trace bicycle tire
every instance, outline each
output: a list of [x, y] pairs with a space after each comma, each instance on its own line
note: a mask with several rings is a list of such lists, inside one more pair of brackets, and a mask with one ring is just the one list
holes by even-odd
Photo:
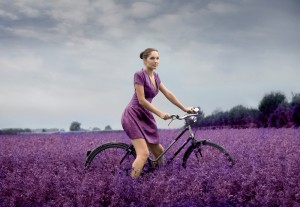
[[111, 142], [102, 145], [87, 153], [87, 157], [85, 163], [85, 170], [98, 170], [104, 173], [108, 172], [109, 173], [114, 174], [117, 172], [124, 171], [128, 173], [130, 172], [132, 167], [132, 163], [136, 157], [136, 153], [134, 147], [125, 143], [117, 142]]
[[[207, 159], [208, 158], [206, 161], [202, 160], [202, 164], [206, 163], [213, 162], [217, 165], [224, 163], [229, 166], [232, 167], [235, 163], [234, 159], [231, 156], [223, 147], [217, 144], [210, 141], [205, 140], [201, 140], [194, 143], [190, 146], [189, 147], [184, 154], [183, 159], [182, 166], [185, 168], [192, 165], [192, 163], [196, 164], [197, 165], [201, 163], [199, 156], [203, 158], [205, 155]], [[192, 156], [193, 151], [195, 154], [195, 156]]]

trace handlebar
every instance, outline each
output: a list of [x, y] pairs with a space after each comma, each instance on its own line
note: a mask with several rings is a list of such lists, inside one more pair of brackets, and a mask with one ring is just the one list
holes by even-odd
[[180, 120], [187, 120], [187, 118], [192, 117], [197, 117], [195, 116], [199, 115], [200, 109], [199, 107], [195, 107], [194, 109], [193, 107], [193, 111], [194, 113], [187, 114], [180, 117], [179, 115], [174, 115], [176, 114], [170, 115], [171, 117], [171, 122], [167, 125], [170, 125], [172, 121], [177, 120], [175, 119]]
[[197, 114], [187, 114], [185, 115], [180, 117], [179, 115], [170, 115], [172, 120], [176, 120], [175, 119], [179, 120], [183, 120], [189, 117], [199, 115]]

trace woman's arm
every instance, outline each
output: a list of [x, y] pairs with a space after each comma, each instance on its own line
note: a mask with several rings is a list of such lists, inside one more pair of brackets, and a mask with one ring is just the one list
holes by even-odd
[[160, 83], [159, 87], [160, 91], [164, 94], [167, 99], [172, 103], [185, 112], [192, 113], [192, 107], [189, 107], [187, 108], [180, 103], [180, 101], [176, 98], [174, 94], [165, 87], [163, 83]]
[[170, 115], [160, 111], [161, 110], [159, 110], [145, 98], [144, 90], [144, 86], [141, 85], [136, 83], [135, 86], [135, 88], [138, 100], [140, 105], [141, 105], [145, 108], [152, 112], [161, 118], [166, 120], [166, 119], [170, 118]]

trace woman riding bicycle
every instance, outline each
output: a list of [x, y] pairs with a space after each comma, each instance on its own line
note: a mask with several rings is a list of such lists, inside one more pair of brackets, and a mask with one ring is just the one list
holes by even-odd
[[[149, 155], [149, 149], [156, 159], [163, 151], [164, 149], [159, 142], [159, 137], [156, 123], [152, 113], [153, 113], [165, 120], [169, 119], [170, 115], [159, 110], [151, 103], [153, 98], [161, 91], [168, 100], [186, 113], [192, 113], [192, 107], [184, 107], [172, 92], [168, 90], [160, 80], [158, 75], [155, 71], [159, 64], [159, 54], [157, 49], [152, 48], [148, 48], [140, 53], [140, 58], [143, 59], [144, 64], [144, 68], [134, 74], [134, 84], [135, 92], [130, 102], [125, 109], [121, 120], [123, 129], [129, 137], [136, 151], [136, 158], [132, 164], [132, 168], [131, 177], [134, 178], [138, 177], [141, 173], [145, 163]], [[164, 160], [160, 160], [161, 163]]]

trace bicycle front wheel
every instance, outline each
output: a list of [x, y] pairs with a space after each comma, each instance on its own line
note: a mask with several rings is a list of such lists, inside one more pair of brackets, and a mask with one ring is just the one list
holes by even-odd
[[184, 168], [189, 167], [198, 167], [199, 165], [212, 167], [213, 166], [218, 166], [227, 165], [231, 167], [235, 164], [235, 162], [228, 152], [225, 149], [219, 145], [215, 143], [206, 140], [202, 140], [195, 143], [194, 143], [187, 149], [183, 157], [183, 161], [182, 165]]
[[114, 142], [110, 143], [104, 144], [98, 147], [90, 152], [88, 152], [85, 164], [85, 169], [88, 170], [98, 171], [102, 173], [106, 173], [114, 175], [118, 172], [125, 172], [128, 174], [131, 172], [132, 164], [136, 157], [136, 154], [133, 146], [124, 143]]

